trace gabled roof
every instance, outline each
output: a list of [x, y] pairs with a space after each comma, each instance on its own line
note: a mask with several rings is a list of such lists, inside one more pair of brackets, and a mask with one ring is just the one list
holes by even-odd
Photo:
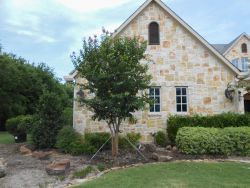
[[118, 35], [127, 25], [143, 11], [151, 2], [155, 2], [167, 12], [178, 22], [185, 28], [197, 39], [204, 45], [217, 57], [231, 69], [234, 73], [239, 74], [241, 73], [239, 69], [232, 65], [230, 61], [228, 60], [221, 54], [208, 42], [200, 35], [190, 26], [184, 21], [173, 11], [165, 4], [160, 0], [148, 0], [143, 4], [118, 28], [113, 35], [114, 37]]
[[213, 45], [221, 54], [225, 56], [233, 47], [233, 46], [237, 44], [240, 39], [244, 37], [248, 38], [250, 41], [250, 36], [245, 33], [243, 33], [237, 37], [232, 41], [228, 44], [213, 44]]
[[[225, 58], [221, 52], [223, 52], [225, 47], [221, 45], [220, 46], [220, 50], [217, 51], [218, 48], [215, 48], [219, 45], [213, 46], [200, 35], [190, 26], [183, 20], [173, 11], [165, 4], [160, 0], [147, 0], [119, 27], [113, 34], [113, 38], [114, 37], [120, 34], [126, 27], [126, 26], [130, 24], [130, 22], [138, 16], [151, 2], [155, 2], [156, 3], [161, 7], [168, 13], [178, 22], [186, 29], [198, 40], [205, 46], [218, 58], [234, 72], [235, 74], [240, 75], [244, 75], [245, 73], [240, 72], [240, 70], [232, 64], [231, 63], [228, 59]], [[77, 74], [77, 70], [75, 70], [71, 72], [70, 76], [71, 78], [76, 76]], [[248, 36], [247, 36], [248, 38], [250, 37]]]

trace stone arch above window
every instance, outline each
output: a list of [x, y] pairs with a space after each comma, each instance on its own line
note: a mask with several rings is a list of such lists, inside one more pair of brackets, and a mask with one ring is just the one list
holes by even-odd
[[149, 25], [149, 45], [159, 45], [160, 43], [160, 39], [159, 24], [156, 22], [151, 22]]
[[247, 44], [245, 43], [244, 42], [241, 46], [242, 53], [247, 53]]

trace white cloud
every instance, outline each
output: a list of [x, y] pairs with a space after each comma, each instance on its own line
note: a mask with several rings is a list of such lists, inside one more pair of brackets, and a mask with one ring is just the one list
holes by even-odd
[[18, 35], [21, 35], [31, 37], [37, 42], [40, 42], [53, 43], [57, 41], [53, 38], [49, 36], [47, 36], [37, 32], [33, 32], [28, 30], [18, 30], [16, 31]]

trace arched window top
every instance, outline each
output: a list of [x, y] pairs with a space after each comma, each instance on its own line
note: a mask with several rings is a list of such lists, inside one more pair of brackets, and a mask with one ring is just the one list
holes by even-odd
[[159, 24], [156, 22], [151, 22], [149, 25], [149, 45], [159, 45], [160, 43], [160, 37], [159, 28]]
[[247, 44], [245, 43], [244, 42], [241, 46], [242, 53], [247, 53]]

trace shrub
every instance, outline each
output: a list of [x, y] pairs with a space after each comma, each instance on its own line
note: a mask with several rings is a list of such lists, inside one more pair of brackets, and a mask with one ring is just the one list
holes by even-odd
[[57, 138], [56, 147], [62, 151], [62, 152], [67, 153], [74, 155], [88, 154], [92, 154], [97, 151], [97, 149], [87, 141], [85, 140], [83, 136], [75, 131], [73, 127], [69, 126], [64, 126], [59, 132]]
[[156, 144], [162, 147], [165, 147], [167, 144], [167, 138], [166, 134], [162, 131], [158, 131], [155, 135], [155, 140]]
[[176, 139], [176, 144], [178, 149], [182, 152], [188, 154], [208, 154], [231, 155], [250, 156], [250, 127], [233, 127], [221, 129], [222, 128], [213, 128], [195, 127], [197, 128], [191, 127], [183, 127], [178, 131]]
[[31, 131], [32, 125], [34, 122], [34, 117], [30, 115], [21, 115], [16, 117], [8, 119], [6, 123], [6, 128], [9, 133], [13, 135], [22, 134], [30, 133]]
[[249, 127], [250, 125], [250, 115], [248, 114], [238, 114], [228, 113], [224, 113], [222, 114], [210, 116], [201, 116], [197, 115], [193, 116], [170, 116], [167, 122], [167, 132], [169, 140], [174, 143], [179, 128], [184, 127], [212, 127], [216, 128], [235, 127], [240, 127], [244, 126]]
[[62, 127], [63, 125], [62, 121], [63, 101], [57, 94], [52, 92], [44, 91], [43, 95], [40, 98], [38, 108], [38, 120], [34, 127], [33, 126], [31, 136], [33, 142], [37, 148], [52, 148], [55, 146], [57, 134]]
[[135, 146], [137, 146], [139, 143], [139, 141], [141, 137], [140, 133], [127, 133], [126, 136], [120, 136], [119, 139], [119, 147], [122, 149], [131, 149], [132, 147], [130, 143], [129, 144], [128, 140]]
[[[101, 132], [103, 133], [85, 133], [84, 140], [85, 140], [85, 144], [94, 147], [92, 148], [96, 151], [111, 137], [109, 133], [105, 133]], [[111, 147], [111, 138], [108, 143], [107, 142], [103, 149], [110, 149]]]

